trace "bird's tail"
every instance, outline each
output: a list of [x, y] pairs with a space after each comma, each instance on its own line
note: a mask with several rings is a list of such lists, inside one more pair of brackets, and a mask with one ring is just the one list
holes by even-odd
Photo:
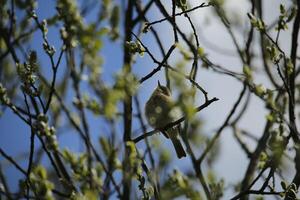
[[178, 129], [176, 128], [171, 128], [167, 130], [167, 134], [171, 140], [176, 152], [178, 158], [186, 157], [186, 154], [184, 149], [181, 143], [181, 142], [178, 137]]

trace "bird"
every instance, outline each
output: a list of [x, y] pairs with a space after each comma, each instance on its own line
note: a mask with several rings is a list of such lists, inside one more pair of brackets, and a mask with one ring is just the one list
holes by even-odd
[[186, 157], [186, 153], [179, 139], [179, 126], [171, 127], [166, 130], [165, 129], [167, 125], [175, 121], [177, 117], [174, 108], [175, 103], [172, 98], [171, 91], [166, 87], [160, 84], [159, 80], [156, 88], [146, 103], [145, 108], [145, 113], [148, 123], [155, 129], [157, 129], [164, 134], [165, 137], [170, 139], [175, 149], [178, 158]]

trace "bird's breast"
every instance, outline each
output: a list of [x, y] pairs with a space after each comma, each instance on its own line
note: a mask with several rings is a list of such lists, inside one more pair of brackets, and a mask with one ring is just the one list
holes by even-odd
[[152, 127], [157, 128], [163, 127], [169, 123], [172, 122], [172, 118], [170, 116], [170, 109], [171, 111], [170, 105], [171, 103], [169, 99], [163, 96], [157, 95], [155, 95], [150, 98], [146, 104], [145, 111], [146, 116], [149, 123]]

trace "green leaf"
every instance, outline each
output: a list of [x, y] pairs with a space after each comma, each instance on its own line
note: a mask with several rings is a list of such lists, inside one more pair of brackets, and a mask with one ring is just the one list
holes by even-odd
[[247, 80], [252, 80], [252, 72], [251, 68], [247, 65], [244, 65], [243, 68], [243, 72], [246, 77]]
[[286, 10], [283, 4], [280, 4], [280, 12], [283, 16], [286, 12]]
[[291, 59], [288, 58], [287, 61], [286, 68], [288, 75], [291, 75], [292, 74], [294, 70], [294, 66], [291, 60]]
[[84, 193], [84, 197], [83, 198], [87, 200], [95, 200], [99, 199], [98, 194], [98, 192], [97, 191], [89, 190], [85, 190]]
[[266, 88], [261, 84], [257, 85], [255, 85], [254, 91], [257, 96], [262, 97], [266, 94]]
[[204, 48], [202, 47], [198, 47], [197, 52], [200, 58], [204, 57], [205, 53]]
[[106, 156], [109, 157], [111, 153], [111, 148], [107, 140], [107, 139], [108, 138], [100, 137], [99, 141], [101, 145], [103, 151]]

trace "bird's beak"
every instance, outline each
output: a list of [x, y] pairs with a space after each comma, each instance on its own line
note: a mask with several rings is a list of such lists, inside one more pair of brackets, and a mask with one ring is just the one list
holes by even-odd
[[161, 87], [161, 85], [158, 79], [158, 86]]

